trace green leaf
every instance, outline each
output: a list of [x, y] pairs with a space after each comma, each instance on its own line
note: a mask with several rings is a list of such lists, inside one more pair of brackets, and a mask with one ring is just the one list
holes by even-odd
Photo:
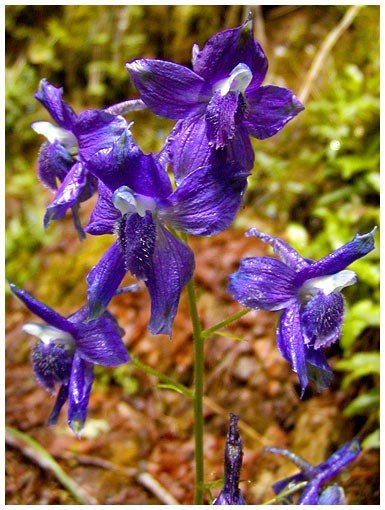
[[380, 373], [380, 352], [366, 352], [364, 353], [358, 353], [352, 356], [351, 358], [339, 361], [334, 367], [336, 370], [347, 371], [351, 371], [351, 373], [345, 377], [342, 384], [342, 388], [345, 389], [349, 386], [352, 381], [356, 379], [367, 375]]
[[178, 385], [175, 385], [171, 383], [160, 383], [156, 385], [158, 388], [170, 390], [174, 391], [178, 393], [186, 395]]
[[217, 331], [213, 334], [226, 337], [239, 341], [246, 341], [245, 339], [231, 334], [226, 332], [218, 331]]
[[362, 447], [363, 449], [367, 449], [376, 448], [376, 449], [380, 448], [380, 429], [378, 428], [372, 433], [368, 436], [366, 438], [362, 443]]
[[351, 402], [346, 408], [343, 413], [345, 416], [350, 417], [356, 415], [366, 414], [370, 409], [377, 407], [380, 403], [380, 392], [378, 388], [372, 388], [367, 392], [360, 395]]
[[340, 343], [342, 349], [349, 350], [353, 345], [355, 340], [362, 332], [365, 328], [370, 326], [375, 327], [380, 327], [380, 305], [368, 299], [357, 302], [349, 308], [348, 314], [344, 321]]

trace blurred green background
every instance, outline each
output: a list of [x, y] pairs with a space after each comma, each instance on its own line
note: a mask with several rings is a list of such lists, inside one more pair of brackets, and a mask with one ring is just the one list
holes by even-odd
[[[189, 66], [192, 43], [203, 44], [215, 32], [240, 25], [247, 12], [247, 6], [6, 6], [6, 13], [6, 274], [10, 280], [35, 292], [42, 301], [66, 306], [85, 298], [84, 276], [110, 243], [108, 236], [89, 238], [80, 246], [69, 219], [53, 223], [45, 234], [42, 225], [44, 211], [52, 196], [36, 179], [36, 164], [38, 149], [43, 140], [29, 127], [33, 121], [48, 120], [48, 114], [33, 97], [41, 77], [64, 89], [64, 99], [78, 112], [86, 108], [100, 108], [137, 96], [124, 65], [126, 61], [143, 57], [168, 59]], [[380, 102], [379, 47], [379, 6], [366, 6], [360, 10], [352, 23], [326, 57], [305, 102], [306, 110], [274, 137], [263, 141], [252, 140], [257, 156], [245, 201], [246, 206], [239, 214], [232, 228], [243, 230], [252, 226], [264, 226], [272, 234], [281, 235], [307, 257], [320, 258], [350, 240], [356, 232], [364, 233], [379, 225], [380, 158], [379, 115]], [[346, 416], [360, 415], [368, 422], [365, 447], [378, 447], [380, 434], [375, 423], [379, 404], [379, 236], [376, 232], [376, 250], [350, 267], [357, 272], [359, 283], [345, 290], [346, 318], [340, 344], [344, 358], [334, 367], [347, 373], [343, 383], [346, 388], [356, 378], [364, 378], [361, 392], [345, 411]], [[343, 18], [349, 6], [253, 6], [256, 22], [256, 34], [269, 59], [269, 71], [265, 82], [288, 87], [300, 95], [308, 71], [324, 39]], [[133, 135], [144, 151], [158, 151], [173, 123], [143, 110], [126, 117], [134, 120]], [[82, 205], [82, 220], [85, 225], [92, 207], [92, 201]]]

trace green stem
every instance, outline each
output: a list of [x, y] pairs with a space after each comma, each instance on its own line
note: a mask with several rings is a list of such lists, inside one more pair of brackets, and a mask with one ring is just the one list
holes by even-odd
[[290, 495], [305, 487], [308, 483], [307, 481], [304, 481], [299, 483], [293, 487], [282, 492], [270, 500], [266, 502], [262, 503], [262, 505], [270, 505], [276, 502], [281, 500], [285, 497]]
[[252, 310], [246, 309], [244, 309], [232, 315], [226, 319], [211, 327], [201, 332], [201, 337], [204, 339], [210, 336], [216, 332], [218, 330], [239, 319], [251, 311]]
[[201, 326], [198, 313], [194, 283], [192, 279], [187, 286], [190, 313], [193, 327], [194, 349], [194, 424], [195, 450], [195, 467], [196, 473], [194, 503], [196, 505], [203, 505], [204, 493], [204, 464], [203, 441], [203, 427], [204, 423], [203, 414], [203, 399], [204, 377], [204, 339], [201, 334]]
[[194, 393], [187, 388], [187, 387], [171, 378], [155, 370], [149, 366], [142, 363], [134, 358], [131, 357], [131, 365], [132, 365], [147, 373], [156, 377], [167, 384], [174, 387], [187, 397], [192, 400], [194, 400]]

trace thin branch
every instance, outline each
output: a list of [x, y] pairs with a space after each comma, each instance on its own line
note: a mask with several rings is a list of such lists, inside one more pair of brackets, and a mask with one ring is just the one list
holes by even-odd
[[92, 496], [64, 472], [64, 471], [51, 455], [38, 443], [33, 439], [27, 435], [11, 427], [5, 426], [5, 439], [7, 444], [20, 450], [23, 454], [42, 468], [42, 469], [50, 471], [58, 480], [75, 498], [80, 504], [89, 505], [98, 505], [99, 503], [97, 499]]
[[138, 474], [136, 478], [141, 484], [149, 490], [155, 495], [164, 503], [168, 505], [179, 505], [179, 502], [160, 484], [157, 480], [153, 478], [151, 474], [143, 472]]
[[304, 104], [308, 98], [311, 89], [314, 82], [322, 68], [325, 60], [331, 50], [343, 33], [349, 27], [360, 10], [364, 6], [354, 5], [348, 9], [340, 23], [326, 36], [319, 49], [305, 78], [303, 87], [301, 89], [298, 95], [299, 100]]

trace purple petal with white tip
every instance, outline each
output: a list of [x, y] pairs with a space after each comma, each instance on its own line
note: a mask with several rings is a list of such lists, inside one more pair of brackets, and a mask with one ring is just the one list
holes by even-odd
[[242, 63], [248, 66], [252, 73], [252, 79], [248, 89], [250, 91], [258, 88], [265, 78], [268, 66], [268, 61], [261, 47], [258, 42], [254, 40], [254, 28], [252, 16], [249, 16], [245, 22], [238, 28], [223, 31], [212, 36], [206, 43], [202, 50], [195, 53], [193, 68], [195, 72], [204, 78], [212, 85], [228, 77], [232, 71], [238, 64]]
[[61, 87], [57, 88], [50, 84], [46, 79], [41, 79], [38, 90], [34, 96], [46, 109], [50, 114], [52, 118], [59, 126], [69, 130], [71, 130], [77, 117], [75, 113], [72, 109], [62, 98], [63, 90]]
[[171, 119], [180, 119], [193, 116], [204, 112], [207, 103], [210, 97], [210, 89], [203, 78], [190, 69], [181, 65], [171, 62], [152, 59], [140, 59], [126, 64], [126, 67], [130, 74], [133, 84], [138, 90], [142, 100], [151, 111], [160, 116]]
[[86, 419], [89, 399], [90, 394], [93, 382], [93, 364], [84, 361], [77, 352], [75, 352], [69, 386], [68, 401], [68, 423], [71, 428], [79, 438]]
[[239, 270], [235, 273], [229, 275], [230, 283], [227, 290], [234, 299], [246, 307], [258, 310], [279, 310], [291, 305], [295, 301], [296, 295], [296, 290], [293, 284], [295, 275], [294, 271], [282, 262], [272, 257], [249, 257], [241, 260]]
[[267, 85], [251, 92], [247, 91], [246, 95], [249, 107], [247, 116], [243, 122], [250, 135], [258, 139], [264, 139], [274, 135], [283, 128], [285, 124], [295, 117], [300, 111], [304, 110], [304, 106], [292, 92], [292, 91], [285, 88], [271, 85]]

